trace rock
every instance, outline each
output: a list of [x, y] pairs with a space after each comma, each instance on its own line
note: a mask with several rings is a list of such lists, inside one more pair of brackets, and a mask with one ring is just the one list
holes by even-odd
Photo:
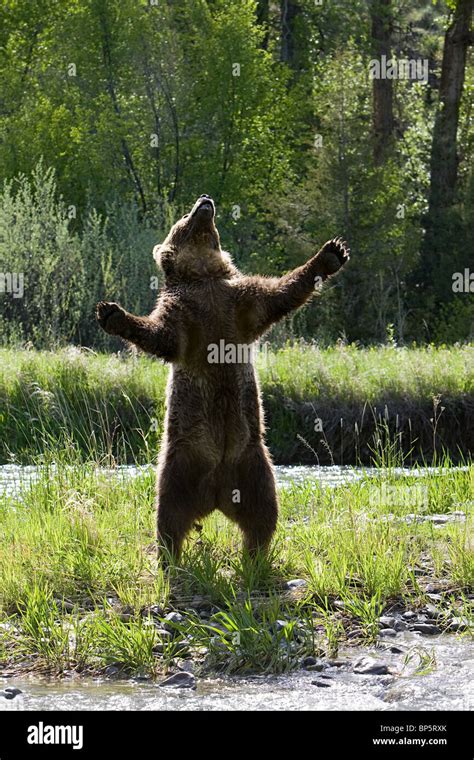
[[424, 610], [429, 617], [432, 618], [438, 618], [440, 615], [440, 610], [433, 604], [429, 604], [425, 605]]
[[193, 674], [184, 671], [180, 671], [166, 679], [159, 684], [160, 687], [185, 688], [196, 689], [196, 680]]
[[106, 667], [104, 673], [107, 677], [112, 677], [116, 675], [120, 672], [121, 668], [116, 665], [111, 664]]
[[276, 620], [274, 624], [274, 628], [276, 632], [280, 632], [281, 631], [287, 626], [288, 622], [289, 621], [281, 620]]
[[306, 580], [302, 579], [292, 579], [285, 584], [287, 589], [292, 590], [294, 590], [300, 588], [302, 589], [307, 587], [308, 586], [308, 582]]
[[195, 663], [191, 660], [178, 660], [177, 662], [177, 666], [179, 670], [187, 673], [193, 674]]
[[433, 624], [425, 623], [415, 623], [409, 626], [411, 631], [419, 632], [426, 635], [435, 635], [441, 633], [441, 631], [439, 627]]
[[442, 595], [438, 593], [427, 593], [426, 596], [432, 600], [434, 602], [441, 602], [443, 599]]
[[316, 681], [312, 681], [311, 684], [316, 686], [326, 688], [331, 686], [331, 684], [327, 682], [323, 681], [315, 680]]
[[356, 661], [353, 666], [353, 672], [358, 674], [375, 675], [385, 675], [389, 673], [388, 666], [384, 663], [368, 656], [363, 656]]
[[14, 699], [17, 695], [21, 694], [22, 692], [21, 690], [15, 687], [8, 687], [2, 691], [0, 691], [0, 697], [4, 697], [5, 699], [10, 700]]
[[405, 620], [412, 620], [416, 618], [416, 614], [414, 611], [408, 610], [402, 614], [402, 618]]
[[396, 636], [397, 631], [395, 629], [391, 628], [385, 628], [379, 631], [379, 636], [382, 637]]
[[439, 593], [441, 589], [439, 585], [431, 584], [433, 583], [428, 583], [425, 588], [425, 592], [428, 593]]
[[144, 670], [139, 670], [133, 676], [134, 680], [141, 681], [146, 681], [150, 680], [151, 676]]
[[162, 639], [169, 640], [173, 637], [172, 636], [171, 632], [164, 628], [156, 628], [155, 631], [158, 637]]
[[379, 619], [379, 623], [382, 629], [383, 628], [394, 628], [396, 622], [395, 617], [391, 616], [381, 616]]
[[213, 610], [213, 606], [212, 602], [208, 599], [202, 596], [195, 596], [190, 603], [190, 607], [195, 610], [202, 611], [207, 611], [209, 612]]
[[301, 665], [303, 668], [307, 668], [318, 664], [318, 659], [313, 656], [308, 656], [302, 659]]
[[309, 657], [304, 658], [301, 664], [303, 668], [309, 671], [321, 672], [323, 670], [327, 667], [326, 663], [312, 656], [307, 656]]
[[175, 624], [179, 624], [183, 622], [184, 618], [180, 613], [176, 612], [170, 612], [165, 616], [164, 620], [170, 623]]
[[145, 607], [141, 609], [140, 613], [142, 617], [163, 618], [164, 614], [164, 609], [157, 605], [150, 605], [152, 606]]
[[349, 631], [348, 631], [346, 635], [348, 639], [359, 639], [363, 638], [364, 635], [364, 631], [360, 628], [355, 628]]
[[404, 653], [404, 650], [396, 646], [391, 646], [389, 649], [389, 651], [393, 654], [400, 654]]
[[438, 525], [444, 524], [450, 521], [450, 519], [448, 515], [432, 515], [428, 517], [428, 518], [433, 524]]
[[451, 632], [463, 631], [469, 629], [469, 622], [466, 618], [458, 617], [452, 617], [448, 624], [447, 630]]

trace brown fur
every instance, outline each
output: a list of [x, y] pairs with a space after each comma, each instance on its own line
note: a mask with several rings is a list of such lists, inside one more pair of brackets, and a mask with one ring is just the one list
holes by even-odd
[[244, 545], [251, 553], [268, 547], [277, 523], [277, 498], [271, 460], [264, 442], [264, 426], [258, 382], [251, 362], [209, 363], [209, 346], [224, 340], [226, 345], [251, 344], [275, 322], [303, 304], [315, 291], [315, 285], [336, 273], [349, 257], [345, 244], [339, 240], [330, 241], [307, 263], [278, 279], [243, 275], [233, 265], [229, 255], [221, 250], [219, 236], [214, 223], [214, 203], [202, 195], [191, 211], [175, 224], [163, 244], [155, 248], [154, 254], [165, 274], [165, 285], [150, 317], [135, 317], [116, 304], [101, 302], [97, 308], [97, 319], [104, 329], [173, 364], [167, 394], [166, 428], [159, 457], [157, 494], [158, 514], [158, 543], [178, 557], [184, 538], [194, 523], [218, 509], [239, 525], [244, 535]]

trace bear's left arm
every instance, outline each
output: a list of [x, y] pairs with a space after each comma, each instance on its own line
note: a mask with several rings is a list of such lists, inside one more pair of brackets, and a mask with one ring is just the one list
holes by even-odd
[[161, 298], [153, 312], [147, 317], [136, 316], [126, 311], [117, 303], [101, 302], [97, 304], [96, 313], [97, 320], [101, 326], [108, 334], [120, 337], [146, 352], [157, 356], [167, 361], [173, 361], [177, 356], [179, 349], [179, 326], [180, 322], [179, 311], [173, 299]]
[[246, 340], [253, 341], [266, 331], [271, 325], [303, 305], [317, 290], [320, 284], [337, 273], [349, 259], [349, 249], [346, 243], [339, 239], [334, 239], [326, 243], [317, 254], [304, 264], [280, 278], [267, 278], [256, 276], [241, 277], [237, 285], [239, 292], [238, 321]]

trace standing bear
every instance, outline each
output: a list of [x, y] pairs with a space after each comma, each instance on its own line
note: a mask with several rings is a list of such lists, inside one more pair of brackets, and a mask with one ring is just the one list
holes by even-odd
[[349, 260], [349, 249], [340, 239], [329, 241], [305, 264], [279, 278], [245, 275], [236, 270], [228, 253], [222, 250], [215, 222], [215, 204], [208, 195], [201, 195], [188, 214], [177, 221], [162, 244], [155, 247], [154, 256], [164, 272], [165, 282], [154, 310], [148, 317], [134, 316], [115, 303], [102, 302], [97, 305], [97, 319], [103, 329], [172, 364], [167, 391], [167, 412], [158, 468], [157, 499], [157, 525], [158, 543], [166, 555], [178, 558], [186, 535], [196, 521], [219, 509], [239, 526], [243, 533], [245, 547], [251, 554], [267, 548], [276, 528], [278, 508], [274, 476], [270, 456], [264, 442], [264, 426], [259, 386], [248, 348], [273, 324], [304, 304], [322, 282], [336, 273]]

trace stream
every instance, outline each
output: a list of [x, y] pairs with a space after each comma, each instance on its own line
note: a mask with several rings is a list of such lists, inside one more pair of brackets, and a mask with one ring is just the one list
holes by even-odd
[[[473, 683], [474, 645], [465, 638], [443, 634], [427, 639], [411, 632], [402, 632], [389, 646], [382, 648], [353, 647], [349, 650], [341, 650], [336, 664], [328, 665], [322, 673], [303, 670], [288, 675], [274, 676], [198, 678], [196, 690], [160, 686], [156, 682], [135, 680], [119, 681], [105, 679], [48, 681], [44, 679], [14, 679], [14, 685], [23, 692], [12, 700], [0, 699], [0, 710], [292, 710], [369, 710], [388, 711], [411, 710], [457, 710], [468, 711], [474, 709], [474, 687]], [[382, 675], [354, 673], [354, 665], [359, 658], [373, 656], [378, 663], [386, 663], [390, 672]], [[415, 673], [420, 647], [432, 658], [433, 668], [424, 675]], [[12, 681], [0, 677], [0, 689], [13, 685]], [[407, 665], [403, 663], [410, 653], [414, 656]], [[392, 654], [391, 649], [401, 650]]]

